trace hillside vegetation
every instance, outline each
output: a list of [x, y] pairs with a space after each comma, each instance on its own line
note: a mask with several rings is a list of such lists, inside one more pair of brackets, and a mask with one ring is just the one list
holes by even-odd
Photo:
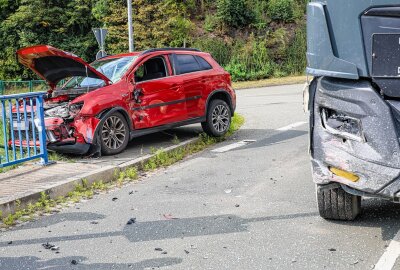
[[[305, 37], [305, 10], [306, 0], [191, 0], [184, 1], [172, 0], [157, 1], [152, 0], [132, 0], [134, 9], [134, 30], [136, 51], [154, 47], [194, 47], [211, 53], [217, 61], [229, 71], [235, 81], [259, 79], [304, 73], [306, 44]], [[128, 51], [126, 0], [0, 0], [0, 79], [25, 79], [36, 78], [35, 75], [21, 67], [15, 59], [15, 51], [22, 47], [39, 44], [48, 44], [75, 53], [87, 61], [93, 61], [98, 47], [91, 29], [95, 27], [105, 27], [110, 31], [107, 40], [107, 51], [110, 55]]]

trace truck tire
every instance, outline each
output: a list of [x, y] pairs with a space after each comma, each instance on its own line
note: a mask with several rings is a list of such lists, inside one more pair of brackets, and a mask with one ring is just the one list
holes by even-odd
[[349, 221], [353, 220], [357, 217], [361, 210], [361, 196], [352, 195], [346, 192], [340, 187], [333, 189], [319, 189], [317, 185], [317, 202], [320, 216], [325, 219], [338, 220]]

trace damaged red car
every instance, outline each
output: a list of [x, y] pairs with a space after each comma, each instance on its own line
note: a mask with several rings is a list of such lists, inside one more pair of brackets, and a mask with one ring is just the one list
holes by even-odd
[[[45, 119], [47, 138], [47, 148], [61, 153], [78, 154], [96, 154], [111, 155], [120, 153], [125, 149], [129, 141], [136, 137], [188, 124], [200, 123], [207, 134], [214, 136], [222, 136], [228, 131], [236, 105], [236, 96], [231, 84], [230, 75], [208, 54], [195, 49], [182, 49], [174, 48], [154, 49], [105, 57], [89, 64], [75, 55], [47, 45], [39, 45], [18, 50], [17, 54], [19, 62], [32, 70], [49, 83], [50, 89], [45, 99]], [[61, 80], [68, 80], [60, 87], [56, 87]]]

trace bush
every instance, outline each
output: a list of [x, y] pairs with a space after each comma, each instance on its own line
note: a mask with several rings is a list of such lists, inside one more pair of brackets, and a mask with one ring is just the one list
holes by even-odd
[[194, 40], [196, 41], [192, 44], [192, 47], [197, 48], [203, 51], [208, 52], [212, 55], [215, 60], [221, 65], [224, 66], [229, 63], [231, 56], [232, 50], [232, 46], [224, 41], [224, 40], [217, 38], [201, 38], [201, 39]]
[[217, 0], [217, 16], [219, 20], [225, 23], [229, 26], [236, 27], [246, 26], [250, 24], [254, 21], [254, 15], [252, 11], [248, 7], [245, 0]]
[[257, 80], [266, 78], [270, 77], [273, 73], [276, 65], [271, 59], [267, 47], [267, 41], [264, 39], [256, 39], [252, 34], [249, 39], [246, 43], [240, 42], [237, 43], [233, 50], [233, 54], [230, 63], [225, 67], [227, 71], [231, 73], [232, 80], [236, 81], [251, 80]]
[[287, 22], [291, 22], [295, 21], [295, 10], [297, 6], [296, 2], [293, 0], [270, 0], [269, 4], [268, 5], [268, 13], [272, 20]]
[[219, 22], [218, 18], [212, 15], [208, 14], [207, 14], [204, 21], [204, 29], [209, 32], [213, 32], [216, 28]]
[[306, 66], [306, 46], [307, 48], [306, 39], [306, 27], [303, 25], [296, 30], [294, 39], [288, 49], [286, 54], [287, 58], [285, 64], [285, 70], [288, 74], [295, 75], [304, 73]]

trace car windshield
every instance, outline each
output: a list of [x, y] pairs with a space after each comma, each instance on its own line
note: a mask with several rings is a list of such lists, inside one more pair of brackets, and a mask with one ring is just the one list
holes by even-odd
[[[91, 66], [111, 80], [114, 83], [120, 80], [121, 78], [134, 61], [136, 60], [137, 56], [128, 56], [130, 57], [125, 57], [102, 60], [96, 61], [91, 64]], [[69, 79], [67, 83], [61, 88], [65, 89], [76, 88], [92, 87], [101, 86], [105, 82], [101, 79], [86, 77], [76, 76]]]

